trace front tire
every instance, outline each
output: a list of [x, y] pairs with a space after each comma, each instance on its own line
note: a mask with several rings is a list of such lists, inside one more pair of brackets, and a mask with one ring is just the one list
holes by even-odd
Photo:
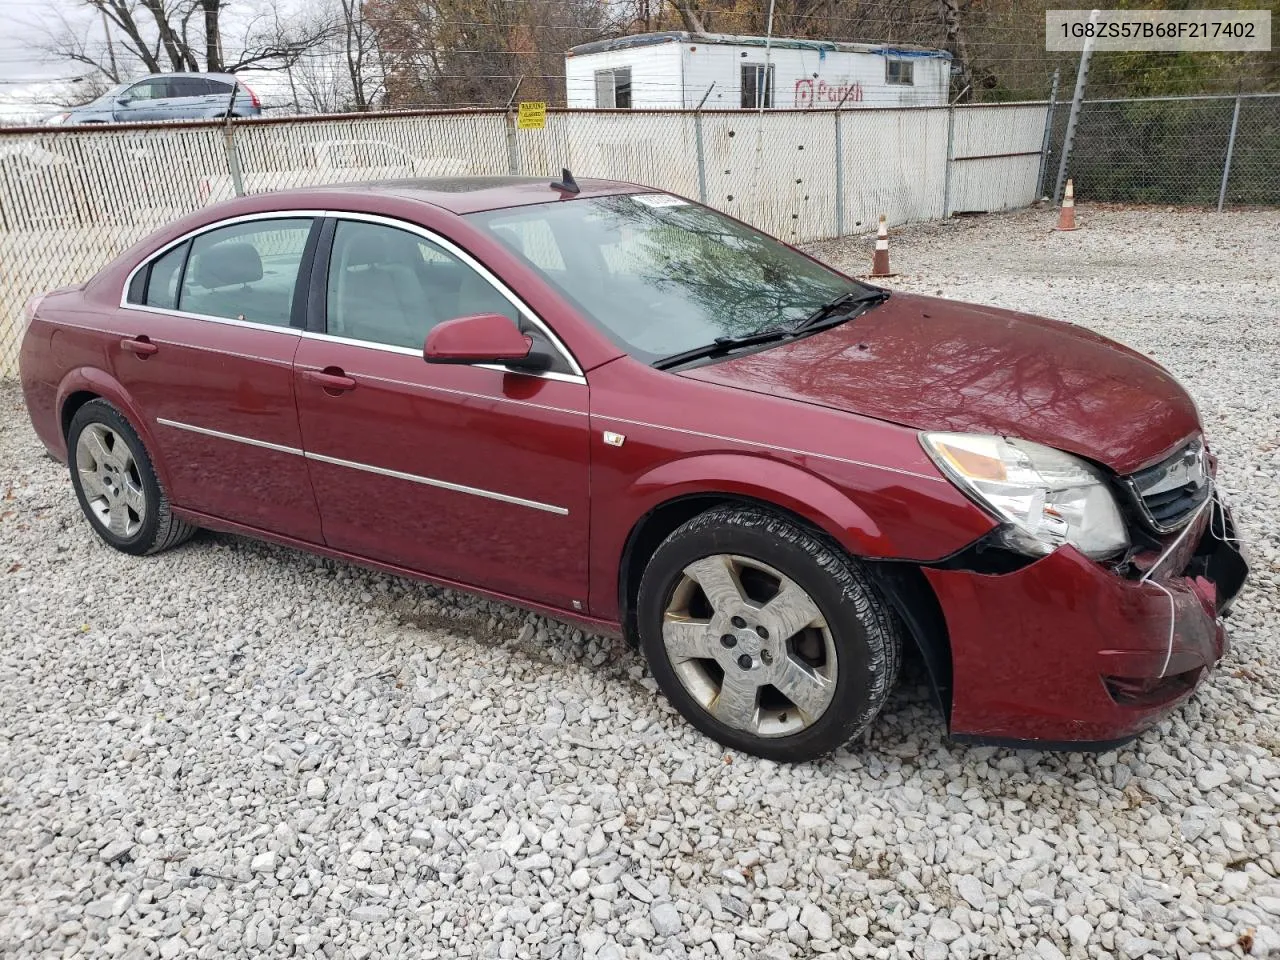
[[108, 401], [97, 399], [84, 404], [73, 417], [68, 432], [68, 462], [73, 486], [82, 510], [95, 532], [113, 548], [132, 555], [148, 555], [170, 548], [190, 539], [197, 529], [172, 515], [171, 506], [155, 472], [146, 448], [129, 422]]
[[828, 754], [865, 730], [882, 707], [897, 678], [902, 648], [901, 629], [882, 596], [854, 560], [819, 535], [775, 514], [751, 507], [728, 506], [711, 510], [682, 525], [659, 546], [648, 563], [641, 582], [638, 607], [640, 645], [661, 690], [693, 725], [724, 745], [772, 760], [800, 763]]

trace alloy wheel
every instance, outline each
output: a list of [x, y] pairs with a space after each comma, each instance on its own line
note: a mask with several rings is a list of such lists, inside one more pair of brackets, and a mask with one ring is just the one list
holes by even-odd
[[138, 467], [128, 445], [121, 435], [110, 427], [100, 423], [90, 423], [81, 432], [76, 445], [76, 466], [86, 502], [96, 519], [115, 536], [126, 539], [136, 536], [146, 520], [146, 497]]
[[812, 597], [794, 581], [764, 562], [737, 555], [715, 554], [686, 565], [665, 609], [662, 628], [663, 644], [674, 672], [688, 693], [718, 722], [759, 737], [790, 736], [814, 724], [831, 704], [836, 689], [837, 657], [835, 642], [825, 618]]

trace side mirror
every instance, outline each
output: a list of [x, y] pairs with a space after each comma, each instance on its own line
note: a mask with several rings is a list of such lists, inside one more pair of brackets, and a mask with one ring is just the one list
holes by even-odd
[[121, 106], [128, 106], [133, 102], [131, 98], [125, 96], [117, 99], [117, 104]]
[[424, 360], [429, 363], [474, 364], [490, 363], [501, 364], [524, 370], [542, 370], [549, 366], [549, 356], [532, 350], [533, 338], [520, 332], [510, 318], [499, 314], [480, 314], [452, 319], [439, 324], [428, 333], [424, 347]]

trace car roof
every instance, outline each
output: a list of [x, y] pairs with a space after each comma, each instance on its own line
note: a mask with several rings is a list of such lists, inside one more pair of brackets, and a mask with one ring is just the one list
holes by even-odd
[[168, 72], [147, 74], [128, 81], [122, 85], [126, 86], [152, 79], [161, 78], [208, 78], [233, 83], [238, 81], [238, 77], [232, 74], [213, 72], [200, 72], [182, 71], [180, 72]]
[[[568, 196], [553, 188], [549, 177], [473, 176], [454, 176], [337, 184], [329, 186], [300, 188], [286, 193], [305, 193], [310, 196], [336, 194], [349, 198], [353, 195], [376, 194], [426, 202], [458, 214], [552, 202]], [[654, 192], [652, 188], [619, 181], [583, 178], [577, 181], [581, 191], [577, 197], [603, 196], [640, 192]]]

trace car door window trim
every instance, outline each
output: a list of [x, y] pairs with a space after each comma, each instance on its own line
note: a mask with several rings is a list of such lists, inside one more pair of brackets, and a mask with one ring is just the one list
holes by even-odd
[[[546, 337], [552, 347], [568, 365], [572, 373], [559, 375], [581, 378], [584, 372], [570, 351], [543, 320], [531, 307], [483, 264], [464, 249], [445, 237], [417, 224], [387, 216], [354, 212], [329, 212], [328, 216], [334, 219], [369, 223], [402, 230], [417, 235], [438, 246], [461, 261], [476, 273]], [[368, 341], [360, 341], [365, 345], [377, 347], [389, 346]], [[550, 371], [540, 376], [552, 378]], [[497, 365], [486, 365], [500, 369], [507, 369]], [[325, 332], [322, 336], [334, 336]], [[327, 269], [325, 280], [327, 287]]]
[[[231, 217], [204, 225], [170, 241], [154, 251], [130, 271], [123, 283], [119, 305], [122, 310], [134, 310], [296, 335], [300, 334], [310, 339], [331, 340], [370, 349], [421, 357], [421, 350], [338, 337], [327, 333], [294, 327], [263, 324], [178, 310], [166, 310], [128, 302], [128, 293], [134, 277], [170, 250], [205, 233], [225, 227], [252, 221], [311, 218], [332, 222], [341, 219], [378, 223], [418, 234], [456, 256], [480, 275], [546, 336], [550, 344], [568, 364], [573, 373], [519, 371], [522, 376], [585, 384], [586, 379], [575, 357], [539, 316], [516, 294], [469, 253], [444, 237], [414, 223], [385, 216], [346, 211], [301, 209], [297, 210], [262, 212]], [[318, 241], [314, 256], [309, 298], [314, 294], [322, 272], [327, 275], [327, 260], [318, 243], [322, 238], [312, 230]], [[510, 368], [495, 364], [476, 364], [481, 368], [512, 372]], [[326, 237], [325, 250], [332, 243], [331, 229]], [[326, 268], [320, 271], [322, 260]]]
[[363, 463], [347, 460], [258, 439], [216, 430], [166, 418], [156, 417], [157, 424], [202, 435], [301, 457], [306, 459], [411, 482], [564, 516], [569, 514], [568, 508], [512, 495]]

